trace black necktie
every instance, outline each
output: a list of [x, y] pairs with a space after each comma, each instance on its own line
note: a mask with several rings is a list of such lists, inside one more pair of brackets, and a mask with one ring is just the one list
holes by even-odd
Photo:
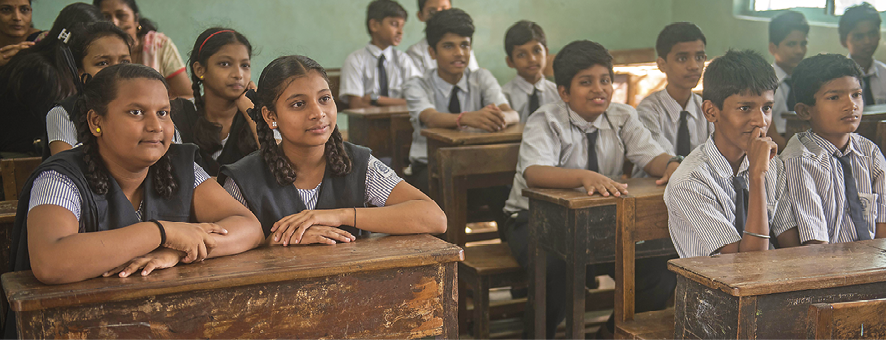
[[787, 76], [784, 80], [784, 82], [788, 85], [787, 102], [787, 107], [788, 111], [795, 111], [796, 100], [793, 89], [794, 89], [791, 77]]
[[598, 164], [596, 148], [596, 141], [599, 130], [595, 130], [594, 132], [590, 133], [585, 133], [588, 141], [588, 158], [587, 169], [595, 172], [599, 172], [599, 168]]
[[461, 113], [461, 107], [460, 102], [458, 96], [459, 87], [457, 86], [453, 86], [450, 96], [450, 100], [448, 108], [450, 113]]
[[686, 156], [691, 152], [689, 130], [688, 126], [687, 117], [690, 113], [687, 111], [681, 111], [680, 120], [680, 124], [678, 129], [677, 138], [677, 156]]
[[735, 192], [735, 216], [734, 225], [740, 236], [741, 237], [744, 231], [747, 216], [748, 194], [747, 183], [745, 178], [741, 176], [735, 176], [732, 181]]
[[528, 114], [530, 115], [536, 111], [539, 107], [540, 105], [539, 103], [538, 90], [539, 89], [535, 88], [532, 93], [529, 97], [528, 106], [529, 104], [529, 110]]
[[388, 80], [386, 70], [384, 66], [385, 60], [385, 54], [380, 54], [382, 55], [378, 58], [378, 62], [377, 66], [378, 70], [379, 89], [379, 95], [385, 97], [389, 97]]
[[866, 76], [862, 79], [864, 79], [864, 87], [863, 92], [864, 104], [867, 105], [874, 105], [875, 101], [872, 92], [870, 81], [871, 76]]
[[844, 178], [845, 192], [846, 200], [848, 204], [850, 217], [855, 227], [857, 235], [857, 240], [871, 240], [870, 229], [867, 223], [864, 219], [863, 207], [860, 200], [856, 184], [850, 163], [850, 155], [848, 154], [841, 157], [835, 155], [842, 165]]

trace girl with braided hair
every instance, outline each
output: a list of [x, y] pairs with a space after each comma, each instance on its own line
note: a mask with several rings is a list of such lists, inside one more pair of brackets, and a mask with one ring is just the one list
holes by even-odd
[[[446, 217], [434, 201], [398, 177], [392, 170], [370, 154], [370, 149], [344, 142], [336, 124], [337, 112], [325, 70], [315, 60], [302, 56], [284, 56], [273, 61], [262, 71], [255, 99], [255, 108], [248, 111], [256, 122], [261, 149], [234, 163], [221, 168], [219, 180], [230, 194], [255, 213], [261, 223], [268, 243], [285, 245], [318, 243], [327, 244], [353, 241], [357, 235], [379, 232], [391, 234], [441, 233], [446, 231]], [[271, 129], [277, 129], [283, 140], [278, 145]]]

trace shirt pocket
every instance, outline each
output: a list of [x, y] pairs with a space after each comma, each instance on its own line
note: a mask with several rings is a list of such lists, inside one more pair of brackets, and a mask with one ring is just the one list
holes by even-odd
[[876, 219], [875, 218], [878, 214], [878, 206], [877, 202], [878, 198], [878, 194], [873, 194], [859, 193], [859, 198], [861, 202], [863, 210], [865, 220], [872, 228], [875, 224]]

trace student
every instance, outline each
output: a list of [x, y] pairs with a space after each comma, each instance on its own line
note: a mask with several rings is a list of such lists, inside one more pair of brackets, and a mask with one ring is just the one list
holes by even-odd
[[[99, 71], [109, 66], [131, 62], [130, 49], [130, 37], [124, 32], [109, 22], [97, 22], [75, 28], [72, 32], [70, 47], [76, 68], [76, 73], [81, 77], [85, 75], [94, 76]], [[64, 100], [49, 111], [46, 117], [47, 140], [50, 156], [69, 149], [78, 144], [76, 127], [70, 116], [74, 111], [74, 105], [77, 99], [76, 94]]]
[[233, 30], [224, 28], [209, 28], [199, 35], [190, 54], [189, 64], [191, 68], [194, 102], [181, 98], [173, 100], [174, 107], [181, 108], [173, 118], [184, 143], [193, 143], [200, 147], [201, 161], [197, 162], [212, 176], [217, 176], [220, 166], [232, 163], [258, 149], [258, 142], [255, 123], [245, 112], [253, 107], [252, 102], [244, 95], [248, 89], [255, 89], [255, 85], [251, 80], [251, 66], [252, 46], [243, 35]]
[[367, 28], [372, 41], [366, 46], [352, 53], [346, 58], [341, 71], [341, 98], [348, 103], [350, 108], [359, 108], [373, 106], [405, 105], [406, 101], [403, 97], [403, 86], [407, 80], [419, 74], [412, 61], [404, 52], [395, 49], [401, 42], [407, 13], [398, 2], [390, 0], [376, 0], [371, 2], [367, 10]]
[[[250, 112], [258, 125], [261, 149], [232, 164], [222, 167], [220, 180], [228, 192], [259, 217], [268, 242], [286, 245], [319, 243], [328, 244], [353, 241], [361, 230], [391, 234], [430, 233], [444, 233], [446, 228], [446, 218], [440, 208], [425, 195], [399, 178], [392, 170], [370, 154], [370, 150], [343, 141], [336, 124], [337, 112], [325, 70], [315, 61], [303, 56], [284, 56], [272, 61], [261, 73], [255, 106]], [[278, 145], [272, 134], [271, 128], [279, 130], [282, 140]], [[366, 208], [369, 204], [379, 208]]]
[[149, 66], [161, 73], [166, 79], [170, 86], [170, 98], [180, 97], [187, 98], [192, 98], [191, 84], [188, 79], [184, 62], [176, 46], [170, 38], [163, 34], [158, 32], [155, 23], [142, 16], [135, 0], [93, 0], [93, 4], [100, 9], [105, 18], [112, 22], [130, 35], [135, 44], [132, 49], [134, 62]]
[[32, 13], [31, 0], [0, 0], [0, 68], [4, 65], [18, 52], [34, 45], [34, 40], [40, 31], [32, 27]]
[[524, 20], [516, 23], [508, 29], [505, 38], [506, 61], [509, 67], [514, 68], [517, 72], [517, 76], [501, 88], [510, 105], [520, 114], [520, 120], [525, 121], [527, 117], [544, 104], [559, 101], [556, 85], [545, 78], [543, 72], [546, 66], [548, 49], [544, 32], [540, 26], [534, 22]]
[[772, 65], [778, 78], [779, 84], [775, 94], [773, 110], [773, 122], [770, 127], [768, 134], [779, 147], [779, 150], [784, 150], [787, 142], [781, 134], [785, 133], [786, 120], [782, 117], [782, 113], [794, 111], [796, 100], [792, 92], [792, 71], [805, 56], [807, 49], [807, 37], [810, 28], [802, 12], [787, 11], [772, 19], [769, 25], [769, 53], [774, 56], [775, 61]]
[[75, 76], [69, 68], [65, 57], [66, 43], [70, 42], [70, 32], [76, 24], [102, 21], [101, 13], [94, 6], [83, 3], [74, 3], [63, 8], [56, 19], [47, 38], [34, 46], [18, 53], [7, 65], [0, 69], [0, 157], [5, 158], [38, 156], [43, 153], [43, 139], [45, 135], [45, 118], [48, 111], [58, 102], [76, 93]]
[[884, 157], [877, 145], [853, 131], [858, 128], [864, 106], [861, 82], [862, 74], [856, 63], [840, 55], [832, 54], [821, 54], [802, 61], [796, 68], [792, 76], [796, 79], [794, 90], [797, 100], [797, 113], [800, 118], [810, 122], [811, 130], [795, 134], [781, 154], [786, 174], [786, 200], [793, 203], [787, 220], [778, 217], [772, 231], [778, 235], [779, 245], [791, 245], [848, 242], [886, 237], [886, 178]]
[[[437, 61], [431, 56], [430, 47], [426, 38], [425, 36], [422, 39], [408, 48], [406, 53], [412, 58], [414, 64], [419, 71], [419, 75], [423, 75], [429, 70], [437, 67]], [[418, 7], [417, 18], [422, 22], [428, 22], [432, 16], [439, 12], [452, 8], [450, 0], [418, 0]], [[473, 50], [470, 53], [470, 59], [468, 63], [468, 68], [474, 71], [479, 69]]]
[[[707, 56], [705, 51], [706, 37], [696, 25], [688, 22], [678, 22], [667, 26], [661, 31], [656, 41], [657, 61], [658, 68], [667, 75], [667, 84], [665, 89], [654, 93], [643, 99], [637, 107], [638, 116], [655, 140], [666, 152], [685, 157], [699, 145], [704, 143], [713, 131], [713, 125], [705, 119], [702, 109], [702, 97], [692, 92], [700, 80]], [[635, 168], [635, 175], [641, 175], [640, 169]]]
[[[612, 179], [621, 177], [625, 157], [652, 175], [663, 176], [657, 183], [664, 184], [680, 162], [664, 152], [639, 121], [633, 108], [625, 104], [611, 103], [613, 74], [612, 57], [606, 49], [598, 43], [584, 40], [570, 43], [559, 52], [553, 63], [560, 101], [544, 105], [527, 119], [520, 150], [515, 178], [504, 211], [509, 217], [503, 225], [508, 243], [515, 258], [522, 267], [528, 270], [529, 220], [529, 201], [521, 194], [524, 188], [583, 188], [588, 195], [598, 193], [604, 196], [628, 194], [627, 186]], [[674, 275], [666, 270], [665, 259], [651, 259], [637, 262], [638, 311], [663, 309], [676, 284]], [[555, 256], [548, 256], [546, 286], [547, 308], [547, 338], [553, 338], [556, 327], [566, 316], [566, 301], [571, 298], [566, 287], [566, 263]], [[602, 327], [600, 335], [611, 339], [615, 321], [611, 316], [606, 327]], [[614, 264], [599, 266], [601, 273], [614, 274]], [[594, 277], [597, 268], [589, 265], [587, 277]]]
[[472, 70], [467, 67], [471, 55], [474, 27], [471, 17], [461, 9], [449, 9], [437, 13], [427, 22], [426, 35], [432, 57], [438, 61], [439, 68], [427, 70], [423, 76], [410, 79], [406, 85], [406, 98], [414, 130], [410, 154], [414, 181], [414, 185], [424, 192], [428, 193], [427, 154], [427, 140], [420, 132], [422, 128], [474, 128], [491, 132], [499, 131], [507, 126], [519, 122], [519, 114], [511, 109], [497, 81], [489, 71], [484, 69]]
[[771, 123], [771, 111], [778, 82], [771, 66], [755, 51], [731, 51], [714, 60], [704, 72], [703, 109], [706, 119], [714, 124], [716, 130], [709, 139], [687, 156], [673, 176], [665, 191], [664, 198], [668, 208], [668, 224], [672, 240], [680, 257], [708, 256], [714, 254], [765, 250], [769, 248], [770, 222], [776, 210], [787, 204], [777, 204], [784, 191], [784, 167], [777, 157], [777, 146], [766, 134]]
[[879, 44], [881, 19], [879, 13], [871, 4], [863, 3], [848, 8], [840, 18], [838, 29], [841, 44], [849, 50], [849, 57], [857, 62], [863, 72], [862, 80], [864, 105], [882, 104], [886, 103], [886, 64], [873, 59], [874, 54]]

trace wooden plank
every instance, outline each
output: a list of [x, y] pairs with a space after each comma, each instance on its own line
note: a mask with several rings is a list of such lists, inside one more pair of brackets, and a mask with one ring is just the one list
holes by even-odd
[[884, 316], [886, 312], [886, 299], [876, 299], [874, 300], [865, 300], [837, 303], [824, 303], [812, 304], [809, 309], [808, 330], [812, 332], [810, 339], [881, 339], [886, 338], [886, 320]]
[[434, 128], [422, 129], [421, 135], [426, 137], [430, 140], [434, 140], [442, 142], [446, 146], [471, 145], [492, 144], [518, 142], [522, 139], [522, 135], [524, 124], [520, 123], [508, 127], [498, 132], [469, 132], [456, 129]]
[[520, 143], [508, 143], [506, 144], [476, 145], [469, 146], [442, 148], [438, 149], [437, 156], [441, 165], [446, 172], [448, 176], [466, 176], [483, 174], [502, 173], [514, 172], [518, 161]]
[[6, 201], [0, 201], [0, 224], [4, 224], [9, 223], [9, 224], [14, 223], [17, 207], [18, 200], [8, 200]]
[[408, 115], [409, 111], [406, 105], [398, 105], [396, 106], [366, 107], [367, 108], [349, 109], [343, 110], [342, 112], [350, 116], [359, 116], [365, 119], [389, 119], [394, 116], [399, 115]]
[[[549, 202], [566, 207], [570, 209], [579, 209], [597, 206], [616, 205], [616, 198], [612, 196], [605, 197], [597, 193], [589, 197], [582, 188], [578, 189], [539, 189], [531, 188], [523, 190], [523, 195], [530, 198]], [[632, 178], [620, 182], [628, 184], [628, 194], [635, 197], [662, 196], [666, 186], [654, 184], [656, 179], [650, 178]]]
[[34, 170], [42, 163], [42, 157], [27, 157], [25, 158], [18, 158], [4, 159], [0, 160], [0, 172], [3, 183], [4, 197], [9, 200], [18, 198], [26, 181]]

